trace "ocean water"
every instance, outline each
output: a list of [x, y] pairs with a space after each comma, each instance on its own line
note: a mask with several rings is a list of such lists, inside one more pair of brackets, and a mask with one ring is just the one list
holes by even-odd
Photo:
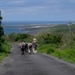
[[[36, 28], [41, 26], [45, 26], [49, 25], [47, 26], [52, 25], [63, 24], [67, 24], [67, 22], [65, 21], [51, 21], [53, 22], [49, 21], [27, 21], [25, 22], [2, 22], [2, 25], [4, 29], [4, 33], [6, 34], [15, 33], [25, 33], [32, 32], [32, 29], [30, 29], [31, 27]], [[25, 26], [25, 27], [29, 27], [25, 29], [23, 27]], [[75, 23], [74, 21], [73, 23]]]
[[34, 25], [38, 24], [38, 25], [51, 24], [64, 24], [68, 22], [66, 21], [24, 21], [26, 22], [22, 21], [24, 22], [20, 21], [22, 22], [18, 21], [16, 21], [10, 22], [12, 21], [8, 22], [9, 21], [5, 22], [2, 22], [2, 25], [15, 25], [13, 26], [18, 25]]
[[23, 31], [17, 28], [7, 27], [3, 27], [4, 31], [5, 34], [16, 33], [25, 33]]

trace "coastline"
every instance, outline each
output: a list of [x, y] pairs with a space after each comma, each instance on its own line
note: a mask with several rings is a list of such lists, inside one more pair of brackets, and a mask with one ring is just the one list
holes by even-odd
[[21, 21], [16, 22], [18, 21], [13, 21], [9, 22], [11, 21], [5, 21], [7, 22], [2, 22], [2, 25], [4, 29], [5, 34], [16, 33], [27, 33], [32, 35], [36, 34], [40, 31], [45, 28], [53, 27], [57, 25], [64, 24], [68, 23], [65, 21], [23, 21], [25, 22]]
[[15, 33], [26, 33], [32, 35], [34, 35], [40, 32], [42, 29], [52, 27], [56, 25], [24, 25], [16, 26], [18, 25], [14, 26], [4, 26], [3, 25], [5, 34], [9, 34], [14, 32]]

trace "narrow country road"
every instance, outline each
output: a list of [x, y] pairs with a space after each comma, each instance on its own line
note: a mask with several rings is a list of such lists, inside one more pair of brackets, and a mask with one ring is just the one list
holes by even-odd
[[18, 44], [12, 44], [13, 47], [9, 56], [4, 59], [3, 60], [1, 64], [0, 62], [0, 75], [75, 75], [75, 65], [70, 63], [68, 63], [64, 61], [58, 59], [48, 55], [44, 54], [36, 53], [38, 54], [29, 54], [21, 55], [20, 48], [19, 50]]

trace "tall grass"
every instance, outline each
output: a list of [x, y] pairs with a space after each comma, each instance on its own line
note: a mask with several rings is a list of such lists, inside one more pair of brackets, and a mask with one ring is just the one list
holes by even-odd
[[60, 59], [62, 59], [69, 62], [74, 63], [75, 63], [75, 45], [74, 43], [71, 49], [69, 48], [71, 47], [67, 47], [61, 48], [57, 45], [51, 44], [48, 45], [44, 44], [42, 46], [42, 44], [38, 46], [38, 52], [49, 54], [56, 57]]
[[8, 54], [4, 52], [1, 52], [0, 55], [0, 63], [1, 61], [4, 57], [8, 56]]
[[70, 50], [54, 50], [56, 51], [51, 54], [52, 55], [58, 57], [60, 59], [66, 60], [66, 61], [70, 62], [75, 63], [75, 50], [68, 49]]
[[1, 49], [3, 50], [0, 50], [0, 61], [10, 53], [11, 46], [6, 42], [2, 44]]

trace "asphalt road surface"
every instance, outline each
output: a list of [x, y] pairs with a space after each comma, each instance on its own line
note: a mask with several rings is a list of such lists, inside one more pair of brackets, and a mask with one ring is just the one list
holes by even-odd
[[29, 54], [21, 55], [21, 52], [18, 46], [18, 44], [13, 44], [12, 43], [13, 47], [9, 56], [4, 59], [3, 60], [1, 64], [0, 62], [0, 75], [75, 75], [75, 65], [70, 63], [68, 63], [64, 61], [58, 59], [54, 57], [44, 54], [36, 53], [38, 54]]

